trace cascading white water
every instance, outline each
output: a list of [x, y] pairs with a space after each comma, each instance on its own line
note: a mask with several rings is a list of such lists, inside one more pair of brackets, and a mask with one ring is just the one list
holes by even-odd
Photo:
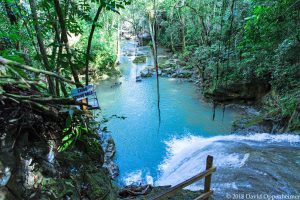
[[[224, 194], [241, 193], [289, 194], [295, 194], [300, 191], [300, 135], [285, 134], [275, 135], [265, 133], [263, 134], [235, 135], [217, 136], [209, 138], [205, 138], [191, 135], [180, 139], [175, 138], [167, 142], [168, 152], [167, 156], [159, 167], [160, 175], [158, 179], [155, 183], [157, 185], [175, 185], [204, 170], [206, 157], [210, 155], [214, 156], [214, 164], [217, 168], [217, 172], [213, 176], [212, 188], [216, 191], [215, 198], [218, 199], [225, 198]], [[187, 189], [197, 190], [203, 187], [203, 182], [200, 182]]]

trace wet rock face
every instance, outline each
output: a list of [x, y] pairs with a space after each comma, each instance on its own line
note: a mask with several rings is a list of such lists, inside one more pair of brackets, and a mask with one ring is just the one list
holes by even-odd
[[111, 181], [105, 169], [101, 169], [97, 170], [91, 170], [84, 173], [81, 180], [86, 185], [81, 185], [82, 191], [82, 195], [83, 196], [87, 199], [101, 199], [110, 200], [115, 199], [112, 189]]
[[[62, 152], [57, 152], [57, 147], [61, 139], [59, 137], [63, 131], [64, 124], [60, 124], [63, 118], [57, 121], [43, 116], [39, 113], [12, 105], [12, 109], [3, 109], [0, 106], [0, 118], [6, 124], [3, 129], [0, 129], [0, 199], [10, 200], [21, 199], [76, 199], [115, 199], [108, 171], [102, 167], [104, 160], [104, 152], [99, 142], [98, 134], [82, 136], [80, 141], [76, 142], [72, 148]], [[10, 107], [7, 104], [6, 108]]]
[[273, 121], [271, 120], [263, 119], [257, 120], [254, 118], [252, 119], [247, 118], [241, 119], [233, 123], [233, 132], [236, 133], [269, 133], [273, 132], [274, 126], [275, 126]]
[[116, 152], [116, 149], [114, 141], [112, 138], [109, 138], [106, 145], [105, 150], [105, 154], [103, 167], [107, 169], [111, 178], [114, 179], [118, 176], [119, 176], [119, 167], [115, 164], [113, 160]]
[[300, 131], [300, 103], [298, 103], [298, 104], [288, 123], [288, 131]]
[[[47, 160], [48, 150], [46, 144], [39, 144], [35, 143], [23, 148], [23, 150], [20, 156], [1, 157], [0, 168], [1, 195], [5, 197], [0, 199], [14, 200], [17, 196], [20, 199], [76, 199], [114, 199], [113, 196], [111, 181], [107, 170], [103, 168], [99, 158], [105, 158], [100, 151], [90, 154], [76, 148], [62, 153], [57, 153], [52, 163]], [[92, 159], [97, 158], [96, 161]]]
[[205, 97], [210, 98], [217, 102], [225, 103], [238, 102], [252, 102], [256, 101], [265, 95], [269, 92], [271, 88], [270, 84], [262, 81], [257, 81], [253, 82], [247, 82], [233, 83], [226, 85], [228, 86], [221, 85], [219, 86], [215, 89], [209, 89], [205, 91]]
[[[55, 176], [56, 172], [54, 167], [48, 167], [47, 155], [49, 151], [49, 146], [45, 139], [49, 132], [55, 133], [54, 129], [57, 128], [57, 123], [53, 124], [49, 127], [49, 122], [42, 117], [24, 108], [13, 105], [6, 101], [6, 109], [11, 111], [6, 113], [6, 110], [0, 108], [0, 118], [2, 118], [5, 125], [3, 129], [0, 130], [0, 137], [1, 141], [0, 146], [0, 181], [3, 199], [28, 199], [33, 191], [38, 188], [38, 180], [43, 177], [50, 174]], [[14, 106], [13, 111], [10, 110], [10, 106]]]

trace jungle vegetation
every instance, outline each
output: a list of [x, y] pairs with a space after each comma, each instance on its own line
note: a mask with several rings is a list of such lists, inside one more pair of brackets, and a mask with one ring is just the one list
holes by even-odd
[[[24, 102], [51, 115], [51, 109], [44, 104], [85, 104], [71, 101], [70, 96], [71, 88], [87, 85], [92, 79], [103, 75], [118, 76], [117, 60], [122, 24], [127, 21], [133, 26], [131, 33], [139, 38], [143, 34], [151, 34], [148, 45], [152, 46], [156, 71], [163, 66], [157, 62], [157, 44], [166, 47], [181, 61], [180, 67], [196, 70], [204, 93], [215, 101], [223, 103], [237, 99], [246, 101], [257, 100], [266, 95], [261, 103], [265, 113], [264, 118], [276, 116], [275, 122], [284, 123], [283, 130], [295, 130], [299, 128], [299, 117], [297, 109], [299, 100], [300, 56], [300, 1], [294, 0], [276, 0], [271, 1], [261, 0], [166, 0], [162, 1], [128, 0], [119, 1], [109, 0], [91, 1], [72, 0], [60, 1], [30, 0], [26, 1], [2, 0], [0, 4], [0, 14], [1, 26], [0, 33], [1, 95], [8, 99]], [[12, 85], [27, 90], [33, 90], [36, 92], [13, 92], [12, 88], [6, 85]], [[159, 79], [157, 74], [157, 84], [159, 87]]]
[[[0, 188], [0, 196], [4, 191], [14, 199], [43, 199], [44, 195], [52, 199], [113, 199], [114, 193], [110, 179], [105, 171], [98, 173], [105, 160], [98, 132], [99, 124], [104, 124], [109, 118], [96, 123], [91, 112], [80, 109], [89, 106], [84, 102], [75, 101], [70, 94], [72, 89], [81, 87], [105, 78], [119, 76], [118, 57], [123, 25], [128, 22], [133, 30], [126, 30], [130, 39], [137, 39], [140, 45], [148, 45], [152, 48], [157, 82], [158, 109], [160, 109], [159, 76], [158, 72], [164, 68], [191, 70], [206, 99], [212, 101], [214, 106], [236, 103], [251, 104], [259, 107], [262, 115], [247, 121], [247, 125], [270, 122], [277, 125], [270, 132], [300, 131], [300, 0], [0, 0], [0, 135], [1, 139], [0, 164], [1, 175], [11, 177], [5, 183], [6, 189]], [[177, 60], [176, 64], [158, 61], [158, 45], [167, 48], [172, 54], [172, 58]], [[24, 187], [26, 180], [24, 170], [30, 171], [31, 166], [28, 162], [37, 167], [42, 166], [36, 171], [45, 176], [40, 178], [31, 173], [32, 186]], [[53, 150], [57, 159], [49, 170], [49, 159], [46, 166], [44, 160]], [[73, 176], [75, 167], [79, 176]], [[145, 62], [144, 58], [135, 62]], [[3, 169], [12, 169], [6, 173]], [[111, 117], [124, 119], [115, 115]], [[31, 161], [26, 160], [29, 156]]]
[[[300, 1], [294, 0], [238, 0], [176, 0], [152, 1], [136, 0], [125, 12], [136, 33], [142, 33], [149, 32], [149, 22], [155, 17], [158, 44], [169, 48], [181, 62], [180, 66], [189, 69], [196, 69], [199, 75], [199, 80], [202, 84], [204, 94], [215, 101], [227, 104], [233, 100], [254, 101], [260, 103], [265, 115], [261, 118], [270, 118], [286, 127], [280, 131], [300, 129], [297, 109], [299, 105], [300, 55]], [[290, 120], [296, 122], [291, 126], [287, 125]]]

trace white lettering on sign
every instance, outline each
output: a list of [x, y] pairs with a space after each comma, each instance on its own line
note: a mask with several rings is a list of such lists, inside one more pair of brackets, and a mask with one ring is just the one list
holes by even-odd
[[72, 90], [71, 93], [72, 97], [77, 101], [83, 100], [84, 99], [94, 94], [93, 89], [93, 85], [89, 85], [87, 86], [86, 86], [82, 88], [77, 88]]

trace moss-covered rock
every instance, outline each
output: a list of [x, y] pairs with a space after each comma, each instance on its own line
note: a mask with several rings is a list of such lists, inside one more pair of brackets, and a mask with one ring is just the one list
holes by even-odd
[[300, 102], [297, 107], [293, 113], [289, 121], [288, 126], [288, 131], [300, 131]]
[[101, 170], [89, 171], [85, 172], [82, 178], [82, 181], [87, 184], [88, 184], [89, 187], [86, 196], [87, 196], [91, 199], [97, 199], [110, 200], [115, 199], [115, 195], [108, 173], [105, 169], [99, 169]]
[[[192, 200], [201, 195], [201, 191], [196, 191], [184, 190], [180, 190], [171, 197], [167, 198], [169, 200]], [[137, 200], [147, 200], [163, 192], [169, 188], [169, 186], [158, 186], [160, 187], [156, 187], [152, 188], [151, 192], [150, 193], [146, 195], [142, 195], [137, 197], [123, 198], [117, 198], [120, 200], [134, 199]]]
[[147, 57], [145, 56], [137, 56], [133, 61], [133, 63], [138, 64], [147, 62], [146, 61]]
[[[65, 125], [64, 121], [67, 117], [61, 112], [58, 119], [43, 116], [43, 113], [7, 102], [7, 106], [11, 106], [11, 110], [14, 110], [14, 114], [10, 115], [6, 110], [0, 109], [0, 117], [5, 120], [4, 124], [9, 124], [9, 121], [16, 119], [15, 114], [19, 114], [23, 117], [22, 121], [26, 122], [22, 130], [13, 124], [6, 126], [0, 130], [1, 141], [0, 146], [0, 173], [1, 185], [6, 187], [6, 189], [1, 188], [0, 195], [0, 199], [12, 200], [17, 199], [39, 199], [43, 200], [70, 199], [74, 200], [87, 199], [115, 199], [111, 180], [107, 170], [102, 167], [104, 160], [104, 152], [100, 143], [100, 139], [95, 127], [90, 122], [88, 132], [82, 132], [79, 138], [68, 148], [61, 152], [58, 148], [62, 139]], [[15, 146], [12, 152], [9, 147]]]
[[57, 199], [65, 199], [69, 198], [75, 200], [80, 199], [80, 190], [78, 190], [78, 186], [75, 180], [71, 179], [66, 179], [50, 178], [46, 178], [42, 181], [41, 186], [42, 190], [40, 194], [39, 194], [38, 190], [31, 195], [32, 197], [36, 196], [40, 196], [40, 200]]
[[146, 78], [152, 77], [154, 72], [154, 69], [152, 68], [147, 68], [143, 70], [140, 72], [141, 77]]

